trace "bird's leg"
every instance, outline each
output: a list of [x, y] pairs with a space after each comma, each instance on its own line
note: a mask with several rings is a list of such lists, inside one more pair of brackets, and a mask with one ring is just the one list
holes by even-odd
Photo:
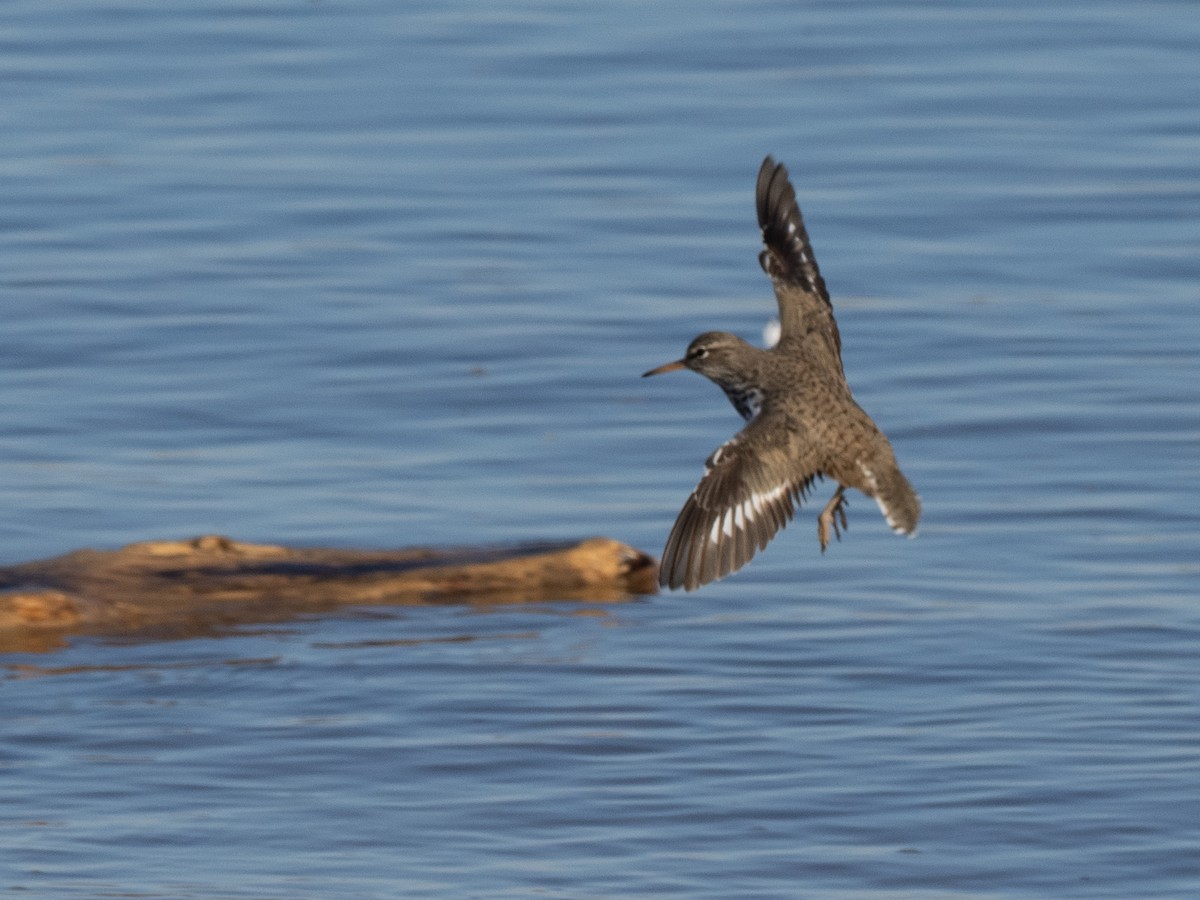
[[839, 485], [833, 496], [821, 513], [818, 519], [818, 535], [822, 554], [829, 544], [830, 528], [840, 542], [841, 536], [841, 529], [848, 529], [846, 510], [848, 503], [844, 496], [845, 486]]

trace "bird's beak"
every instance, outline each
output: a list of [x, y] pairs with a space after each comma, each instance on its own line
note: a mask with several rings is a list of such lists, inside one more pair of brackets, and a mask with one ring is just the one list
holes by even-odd
[[686, 368], [685, 360], [681, 359], [666, 364], [643, 373], [642, 377], [647, 377], [678, 370]]

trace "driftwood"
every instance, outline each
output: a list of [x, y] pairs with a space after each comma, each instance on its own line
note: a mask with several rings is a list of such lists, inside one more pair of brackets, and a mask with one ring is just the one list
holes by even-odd
[[222, 536], [206, 536], [184, 541], [156, 541], [132, 544], [116, 551], [79, 550], [56, 558], [0, 568], [0, 651], [53, 649], [71, 634], [135, 635], [149, 637], [181, 637], [216, 633], [241, 625], [282, 621], [303, 614], [367, 604], [504, 603], [569, 599], [617, 601], [656, 591], [656, 562], [649, 556], [608, 538], [595, 538], [576, 543], [496, 549], [362, 551], [330, 549], [298, 549], [238, 542]]

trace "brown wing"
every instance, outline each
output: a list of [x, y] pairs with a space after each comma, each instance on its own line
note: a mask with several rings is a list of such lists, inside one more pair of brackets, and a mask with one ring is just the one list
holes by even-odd
[[804, 434], [791, 429], [764, 429], [761, 415], [706, 460], [706, 472], [680, 512], [665, 547], [660, 569], [660, 584], [671, 589], [682, 587], [690, 591], [741, 568], [781, 530], [793, 516], [795, 508], [818, 475], [814, 453], [805, 450]]
[[829, 342], [835, 359], [841, 364], [841, 342], [827, 289], [819, 270], [785, 166], [767, 156], [763, 162], [757, 179], [756, 194], [757, 215], [765, 246], [759, 257], [761, 266], [773, 282], [780, 313], [781, 343], [791, 338], [800, 338], [814, 331], [820, 331]]

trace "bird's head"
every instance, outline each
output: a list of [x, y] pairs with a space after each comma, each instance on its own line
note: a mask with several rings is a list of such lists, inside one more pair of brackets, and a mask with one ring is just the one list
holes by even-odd
[[719, 383], [728, 381], [729, 377], [740, 374], [751, 361], [750, 357], [762, 352], [735, 335], [725, 332], [707, 332], [696, 337], [689, 345], [683, 358], [643, 373], [643, 378], [685, 368], [703, 375]]

